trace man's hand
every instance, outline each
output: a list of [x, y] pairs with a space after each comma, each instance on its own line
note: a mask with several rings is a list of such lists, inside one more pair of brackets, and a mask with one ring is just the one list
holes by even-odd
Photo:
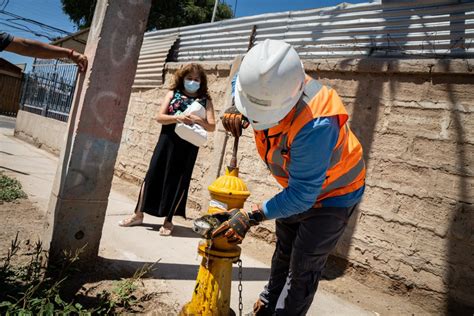
[[78, 65], [80, 73], [86, 71], [88, 64], [88, 60], [86, 56], [77, 52], [73, 51], [71, 55], [70, 54], [70, 59]]
[[222, 120], [223, 125], [226, 131], [230, 132], [234, 137], [240, 137], [242, 134], [242, 128], [244, 128], [248, 127], [248, 123], [247, 121], [240, 112], [239, 113], [237, 109], [234, 105], [225, 111]]
[[248, 215], [246, 211], [237, 209], [230, 210], [230, 219], [222, 223], [212, 234], [213, 239], [219, 235], [223, 234], [227, 238], [229, 243], [241, 243], [250, 227], [250, 220]]
[[213, 231], [212, 236], [213, 238], [219, 236], [217, 235], [223, 234], [227, 238], [229, 243], [241, 243], [250, 227], [258, 224], [265, 219], [263, 212], [259, 209], [249, 212], [242, 209], [234, 209], [227, 212], [230, 216], [230, 218], [221, 224], [218, 228]]

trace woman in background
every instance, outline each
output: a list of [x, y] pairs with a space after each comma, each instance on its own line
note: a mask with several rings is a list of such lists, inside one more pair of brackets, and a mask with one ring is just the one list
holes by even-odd
[[[119, 222], [119, 226], [128, 227], [142, 224], [145, 213], [159, 217], [166, 217], [160, 230], [160, 235], [166, 236], [171, 235], [173, 228], [172, 219], [174, 215], [185, 216], [185, 210], [191, 176], [199, 148], [179, 137], [175, 132], [176, 123], [193, 124], [198, 124], [210, 133], [215, 130], [215, 119], [213, 105], [208, 91], [206, 74], [200, 65], [192, 63], [185, 66], [175, 73], [173, 82], [170, 87], [170, 91], [166, 94], [156, 118], [158, 123], [163, 124], [160, 136], [152, 157], [148, 170], [141, 188], [139, 198], [133, 215]], [[206, 119], [192, 114], [184, 114], [185, 110], [195, 101], [199, 102], [206, 110]]]

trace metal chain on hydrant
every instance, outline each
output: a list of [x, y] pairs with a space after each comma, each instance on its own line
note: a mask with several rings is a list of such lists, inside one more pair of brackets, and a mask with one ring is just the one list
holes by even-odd
[[242, 316], [243, 307], [242, 298], [242, 288], [243, 290], [242, 283], [242, 260], [238, 259], [240, 260], [237, 261], [239, 269], [238, 272], [238, 278], [239, 282], [238, 286], [239, 296], [239, 316]]

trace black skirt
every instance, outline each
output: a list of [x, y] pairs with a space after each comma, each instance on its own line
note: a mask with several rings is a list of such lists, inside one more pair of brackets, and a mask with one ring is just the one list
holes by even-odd
[[159, 139], [150, 162], [136, 209], [151, 215], [159, 217], [166, 217], [170, 222], [174, 215], [185, 216], [186, 203], [188, 195], [188, 191], [193, 170], [199, 149], [200, 148], [182, 139], [174, 132], [175, 124], [170, 125], [163, 125]]

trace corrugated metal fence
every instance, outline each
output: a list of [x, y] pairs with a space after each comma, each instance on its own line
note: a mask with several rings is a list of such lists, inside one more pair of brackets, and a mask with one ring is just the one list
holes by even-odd
[[[365, 56], [430, 58], [435, 57], [461, 57], [472, 56], [474, 52], [473, 42], [474, 34], [474, 1], [463, 1], [432, 4], [419, 4], [415, 1], [411, 3], [387, 4], [376, 3], [344, 4], [334, 7], [309, 10], [266, 14], [178, 28], [156, 31], [145, 34], [144, 47], [155, 41], [168, 37], [173, 34], [179, 34], [179, 41], [174, 52], [176, 62], [215, 60], [230, 60], [238, 54], [245, 53], [253, 24], [257, 26], [256, 43], [268, 38], [284, 40], [294, 45], [302, 58], [361, 57]], [[143, 68], [138, 68], [137, 75], [144, 74]]]
[[156, 38], [151, 38], [143, 42], [141, 49], [137, 67], [137, 71], [134, 82], [133, 88], [153, 88], [163, 83], [163, 69], [169, 53], [176, 41], [179, 34], [169, 34], [167, 35]]

